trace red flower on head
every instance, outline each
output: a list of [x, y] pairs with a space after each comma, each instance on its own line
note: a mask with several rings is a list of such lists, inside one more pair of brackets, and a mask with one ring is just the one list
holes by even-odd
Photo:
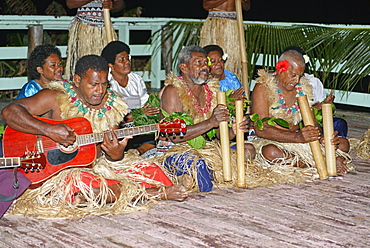
[[283, 61], [278, 61], [278, 62], [275, 68], [277, 69], [278, 73], [280, 73], [287, 70], [290, 65], [289, 61], [285, 60], [281, 60]]

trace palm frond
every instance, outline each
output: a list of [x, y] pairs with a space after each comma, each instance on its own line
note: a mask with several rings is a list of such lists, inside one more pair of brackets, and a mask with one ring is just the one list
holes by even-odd
[[[370, 75], [370, 29], [348, 28], [337, 28], [309, 25], [282, 26], [263, 24], [249, 23], [245, 25], [246, 48], [249, 78], [251, 81], [254, 77], [254, 72], [257, 65], [261, 65], [271, 70], [277, 62], [278, 57], [285, 47], [292, 46], [300, 46], [307, 53], [311, 60], [309, 69], [324, 82], [324, 86], [328, 88], [350, 91], [365, 77]], [[161, 45], [169, 39], [172, 39], [172, 46], [166, 56], [173, 56], [175, 62], [179, 52], [185, 46], [199, 44], [199, 38], [200, 30], [202, 26], [202, 22], [180, 21], [170, 21], [162, 28], [166, 31], [161, 38]], [[160, 31], [154, 35], [162, 35]], [[160, 45], [154, 49], [160, 49]]]
[[5, 0], [6, 5], [7, 9], [6, 7], [7, 14], [26, 15], [33, 15], [37, 14], [37, 10], [36, 7], [32, 1], [33, 0]]

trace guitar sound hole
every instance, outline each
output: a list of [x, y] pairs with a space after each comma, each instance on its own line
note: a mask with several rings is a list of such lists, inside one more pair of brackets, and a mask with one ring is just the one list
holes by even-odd
[[71, 153], [65, 153], [58, 149], [54, 149], [47, 152], [47, 159], [50, 164], [53, 165], [58, 165], [63, 164], [70, 161], [76, 157], [78, 153], [78, 150], [75, 151]]

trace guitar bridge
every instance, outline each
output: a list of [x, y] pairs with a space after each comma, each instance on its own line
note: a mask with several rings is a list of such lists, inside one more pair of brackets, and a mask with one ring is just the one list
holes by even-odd
[[37, 153], [39, 154], [44, 153], [44, 148], [42, 142], [42, 137], [41, 135], [37, 135], [36, 148]]

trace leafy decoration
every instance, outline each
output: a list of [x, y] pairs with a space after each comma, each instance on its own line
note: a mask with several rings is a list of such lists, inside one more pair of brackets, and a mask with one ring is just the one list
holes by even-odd
[[251, 116], [251, 120], [256, 122], [257, 127], [259, 130], [263, 130], [263, 126], [266, 121], [269, 126], [275, 126], [275, 124], [276, 124], [285, 128], [289, 128], [289, 123], [286, 121], [282, 119], [274, 117], [265, 117], [261, 119], [260, 119], [258, 114], [256, 113]]
[[[163, 116], [168, 120], [181, 119], [185, 121], [186, 125], [194, 125], [194, 122], [191, 116], [190, 117], [187, 113], [179, 112], [173, 112], [171, 115], [162, 109], [161, 109]], [[187, 141], [188, 144], [192, 147], [196, 149], [199, 149], [205, 147], [206, 143], [206, 139], [201, 135], [199, 136]], [[216, 133], [216, 129], [209, 130], [206, 134], [209, 139], [213, 139], [215, 137]]]
[[[145, 125], [154, 124], [159, 122], [159, 114], [153, 116], [147, 115], [143, 113], [143, 109], [139, 108], [141, 109], [135, 109], [131, 110], [133, 121], [135, 126], [140, 126]], [[148, 99], [147, 104], [149, 104], [148, 107], [159, 107], [160, 105], [160, 100], [158, 96], [158, 94], [150, 94]]]

